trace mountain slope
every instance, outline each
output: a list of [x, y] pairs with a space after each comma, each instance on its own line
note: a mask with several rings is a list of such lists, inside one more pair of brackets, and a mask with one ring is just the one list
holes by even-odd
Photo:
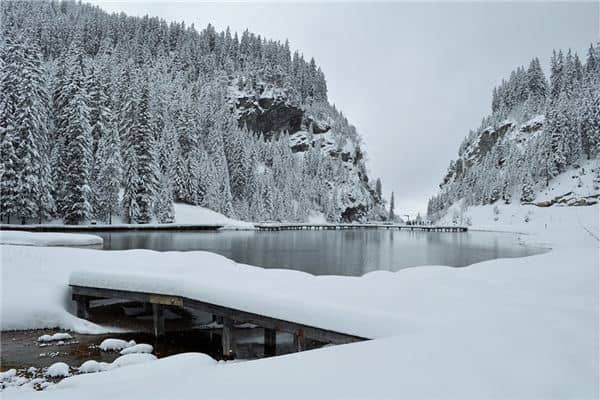
[[440, 193], [429, 200], [428, 209], [429, 219], [436, 220], [442, 218], [451, 210], [454, 219], [459, 219], [460, 211], [470, 206], [493, 204], [499, 201], [506, 203], [533, 203], [543, 206], [555, 204], [578, 205], [594, 204], [600, 193], [600, 45], [591, 45], [584, 65], [576, 54], [555, 51], [551, 59], [551, 75], [548, 83], [537, 59], [532, 60], [528, 68], [520, 67], [493, 92], [492, 113], [483, 120], [479, 129], [471, 131], [459, 148], [458, 158], [451, 163], [440, 185]]

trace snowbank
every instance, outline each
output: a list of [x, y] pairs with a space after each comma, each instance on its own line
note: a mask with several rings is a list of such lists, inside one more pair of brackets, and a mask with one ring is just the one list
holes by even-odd
[[225, 229], [254, 229], [254, 225], [255, 224], [229, 218], [221, 214], [206, 208], [182, 203], [174, 203], [175, 215], [175, 224], [198, 225], [223, 225]]
[[0, 231], [0, 244], [5, 245], [9, 244], [14, 245], [41, 246], [102, 246], [103, 242], [102, 238], [98, 236], [85, 234], [61, 233], [14, 231]]
[[[598, 229], [599, 206], [587, 207], [535, 209], [529, 222], [518, 222], [523, 215], [501, 210], [496, 222], [492, 207], [472, 211], [473, 224], [501, 222], [509, 230], [542, 231], [533, 236], [523, 236], [524, 240], [552, 244], [552, 252], [525, 258], [492, 260], [464, 268], [422, 267], [390, 272], [374, 272], [361, 277], [317, 277], [295, 271], [269, 270], [240, 265], [211, 253], [158, 253], [146, 251], [104, 252], [83, 249], [3, 247], [3, 272], [17, 270], [32, 277], [31, 264], [44, 264], [58, 270], [73, 270], [72, 279], [107, 285], [126, 285], [135, 290], [150, 287], [180, 293], [323, 327], [376, 338], [370, 341], [242, 363], [216, 363], [206, 355], [184, 354], [104, 373], [71, 377], [37, 396], [44, 399], [117, 398], [197, 398], [199, 392], [205, 398], [401, 398], [420, 399], [443, 398], [479, 399], [498, 398], [522, 399], [599, 398], [599, 288]], [[15, 273], [9, 281], [3, 280], [3, 290], [15, 286]], [[5, 316], [4, 301], [12, 295], [3, 295], [3, 324]], [[108, 275], [102, 274], [104, 268], [115, 269]], [[15, 398], [28, 394], [10, 393]], [[166, 264], [172, 274], [163, 271]]]

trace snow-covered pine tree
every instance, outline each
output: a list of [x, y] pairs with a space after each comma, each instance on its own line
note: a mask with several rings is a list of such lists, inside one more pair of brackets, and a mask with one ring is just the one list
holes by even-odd
[[564, 87], [564, 57], [561, 49], [557, 54], [554, 50], [550, 63], [551, 64], [550, 69], [551, 73], [550, 76], [550, 96], [552, 100], [558, 99], [558, 98]]
[[17, 196], [18, 174], [17, 168], [18, 162], [14, 148], [14, 129], [9, 129], [4, 132], [0, 147], [1, 168], [0, 183], [0, 212], [3, 219], [5, 218], [7, 223], [11, 223], [11, 216], [18, 214]]
[[382, 186], [381, 179], [379, 178], [377, 178], [375, 186], [375, 191], [378, 198], [381, 199], [382, 197]]
[[119, 192], [121, 185], [121, 172], [120, 141], [118, 131], [113, 120], [109, 120], [107, 125], [103, 126], [96, 154], [96, 160], [102, 160], [97, 163], [98, 167], [97, 177], [94, 182], [95, 200], [96, 200], [94, 212], [97, 218], [112, 225], [112, 216], [118, 213], [119, 209]]
[[152, 129], [151, 118], [149, 107], [150, 95], [147, 83], [142, 85], [141, 91], [140, 102], [137, 108], [137, 116], [136, 125], [133, 138], [134, 142], [134, 151], [136, 163], [136, 171], [137, 181], [135, 187], [135, 202], [138, 208], [137, 216], [135, 214], [135, 222], [140, 223], [150, 223], [153, 217], [154, 201], [155, 203], [158, 183], [157, 175], [158, 171], [155, 150], [155, 134]]
[[19, 162], [17, 158], [15, 148], [18, 144], [17, 131], [15, 117], [18, 104], [18, 95], [17, 88], [19, 83], [18, 72], [21, 63], [19, 59], [21, 56], [19, 47], [14, 43], [15, 39], [8, 31], [0, 45], [0, 93], [3, 93], [0, 97], [0, 163], [0, 208], [1, 215], [9, 224], [12, 216], [18, 213], [18, 192], [17, 188], [18, 184]]
[[527, 73], [527, 81], [528, 91], [527, 106], [528, 112], [532, 115], [542, 112], [545, 104], [547, 93], [547, 83], [538, 58], [536, 56], [530, 63]]
[[48, 164], [49, 152], [47, 125], [48, 105], [48, 96], [46, 90], [45, 74], [37, 45], [33, 42], [20, 35], [15, 37], [12, 50], [8, 47], [7, 51], [14, 51], [14, 57], [11, 61], [16, 86], [8, 91], [14, 91], [13, 95], [9, 95], [7, 101], [16, 100], [13, 110], [12, 125], [16, 131], [13, 142], [17, 163], [17, 194], [16, 199], [19, 218], [23, 224], [29, 219], [36, 219], [38, 223], [49, 217], [53, 210], [53, 201], [50, 191], [50, 172]]
[[66, 174], [63, 178], [65, 182], [62, 202], [63, 206], [62, 214], [65, 224], [79, 224], [92, 217], [91, 192], [90, 181], [92, 154], [92, 136], [90, 123], [89, 96], [86, 85], [85, 57], [83, 48], [79, 38], [71, 46], [69, 53], [70, 64], [63, 89], [66, 93], [61, 96], [67, 99], [64, 107], [61, 111], [62, 117], [66, 124], [64, 128], [65, 146], [63, 155], [66, 166]]
[[173, 204], [173, 192], [169, 177], [164, 173], [160, 175], [158, 182], [158, 189], [155, 206], [155, 214], [156, 218], [159, 223], [171, 223], [175, 221], [175, 214]]

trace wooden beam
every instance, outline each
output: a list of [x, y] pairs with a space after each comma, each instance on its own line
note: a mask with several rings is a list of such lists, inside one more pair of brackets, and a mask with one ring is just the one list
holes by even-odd
[[264, 331], [264, 356], [268, 357], [269, 356], [275, 356], [276, 354], [276, 330], [267, 328], [265, 328]]
[[223, 358], [227, 360], [235, 359], [236, 349], [235, 332], [234, 321], [229, 318], [223, 318], [222, 346], [222, 350]]

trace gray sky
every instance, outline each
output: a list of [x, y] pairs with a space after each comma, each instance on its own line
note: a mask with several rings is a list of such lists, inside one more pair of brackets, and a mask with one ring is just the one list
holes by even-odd
[[201, 29], [209, 22], [221, 31], [228, 25], [235, 31], [249, 30], [275, 40], [289, 39], [292, 49], [299, 49], [307, 58], [314, 57], [326, 75], [330, 101], [341, 109], [362, 135], [369, 158], [370, 177], [381, 177], [386, 196], [393, 190], [396, 196], [396, 213], [403, 214], [425, 210], [427, 198], [434, 194], [450, 160], [456, 157], [459, 144], [471, 128], [477, 128], [482, 117], [489, 112], [492, 88], [513, 69], [537, 55], [546, 69], [553, 48], [574, 48], [584, 60], [589, 43], [599, 39], [599, 2], [575, 3], [440, 2], [418, 3], [329, 3], [321, 2], [299, 3], [218, 3], [194, 1], [177, 2], [129, 0], [120, 1], [92, 0], [108, 11], [123, 11], [129, 14], [158, 16], [167, 20], [184, 21]]

